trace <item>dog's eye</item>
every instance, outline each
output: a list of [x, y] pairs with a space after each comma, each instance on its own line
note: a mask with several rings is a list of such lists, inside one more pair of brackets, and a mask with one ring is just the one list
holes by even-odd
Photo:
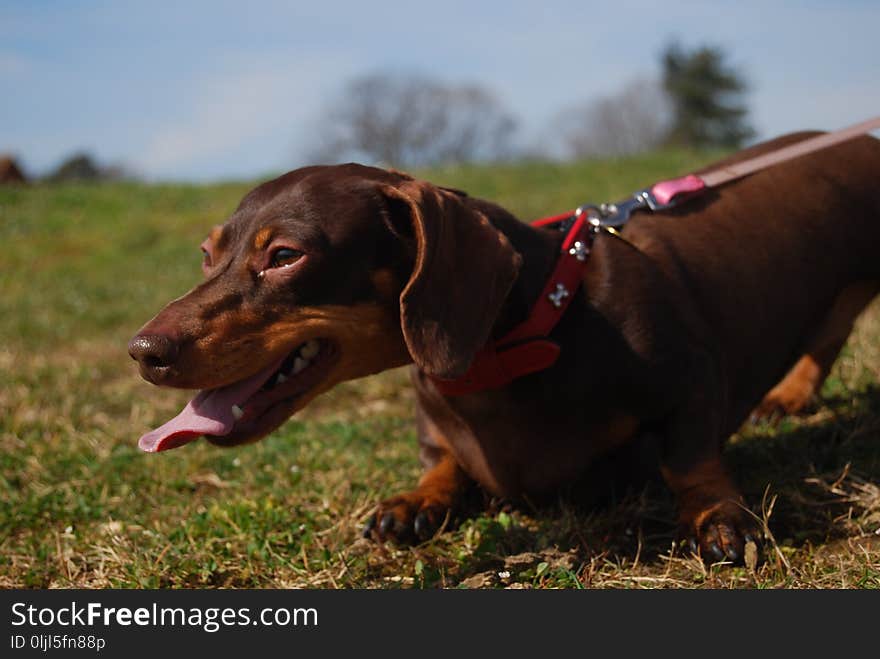
[[297, 250], [289, 248], [279, 248], [273, 252], [270, 262], [270, 267], [274, 268], [278, 268], [290, 266], [302, 257], [303, 253]]
[[210, 254], [208, 250], [204, 248], [201, 249], [203, 255], [202, 266], [204, 268], [208, 268], [212, 265], [211, 258]]

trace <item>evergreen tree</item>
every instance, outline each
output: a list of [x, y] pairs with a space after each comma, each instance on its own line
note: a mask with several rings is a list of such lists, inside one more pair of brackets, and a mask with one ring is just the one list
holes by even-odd
[[737, 147], [755, 133], [746, 121], [747, 109], [741, 99], [748, 86], [741, 75], [725, 63], [724, 53], [717, 47], [704, 46], [691, 51], [686, 51], [676, 44], [672, 44], [663, 52], [663, 85], [671, 100], [673, 116], [668, 142], [679, 145], [699, 148], [712, 147]]

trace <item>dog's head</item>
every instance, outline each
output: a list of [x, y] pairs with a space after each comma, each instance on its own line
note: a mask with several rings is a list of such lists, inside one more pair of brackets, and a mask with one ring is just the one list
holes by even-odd
[[179, 446], [203, 434], [216, 444], [232, 445], [259, 439], [335, 384], [414, 361], [424, 372], [447, 379], [463, 374], [485, 341], [518, 271], [521, 259], [507, 240], [465, 196], [397, 173], [357, 165], [297, 169], [250, 191], [226, 223], [215, 228], [203, 244], [205, 280], [187, 294], [169, 304], [130, 341], [129, 350], [144, 378], [155, 384], [202, 390], [178, 416], [140, 439], [140, 447], [151, 452]]

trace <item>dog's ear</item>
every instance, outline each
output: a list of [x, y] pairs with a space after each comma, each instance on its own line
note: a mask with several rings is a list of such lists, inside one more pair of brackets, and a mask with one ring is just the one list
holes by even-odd
[[459, 377], [466, 372], [476, 353], [487, 341], [496, 318], [519, 270], [521, 258], [504, 235], [493, 226], [484, 214], [469, 206], [461, 195], [420, 181], [404, 181], [397, 187], [384, 185], [383, 192], [387, 201], [390, 228], [401, 238], [408, 238], [415, 252], [412, 273], [400, 296], [401, 325], [408, 349], [417, 366], [430, 375], [448, 379]]

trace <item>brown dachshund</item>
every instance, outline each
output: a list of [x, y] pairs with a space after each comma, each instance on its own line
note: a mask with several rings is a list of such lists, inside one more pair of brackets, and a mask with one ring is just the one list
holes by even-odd
[[[440, 394], [434, 381], [460, 377], [486, 342], [503, 335], [527, 316], [559, 257], [562, 233], [524, 224], [499, 206], [395, 172], [354, 165], [301, 168], [255, 188], [203, 245], [205, 282], [168, 305], [132, 339], [129, 348], [144, 378], [155, 384], [202, 390], [179, 416], [140, 439], [144, 451], [165, 450], [204, 434], [214, 444], [231, 446], [260, 439], [334, 384], [410, 363], [418, 396], [417, 419], [424, 474], [414, 490], [382, 502], [366, 528], [375, 538], [415, 539], [432, 534], [473, 483], [502, 498], [550, 494], [580, 478], [599, 457], [650, 436], [658, 449], [660, 473], [679, 501], [681, 531], [706, 558], [740, 560], [756, 525], [720, 459], [722, 443], [752, 413], [759, 417], [801, 411], [818, 390], [860, 311], [880, 290], [880, 141], [862, 137], [754, 174], [664, 213], [636, 213], [620, 236], [598, 234], [582, 282], [550, 338], [561, 347], [561, 356], [550, 368], [519, 378], [502, 388], [451, 397]], [[743, 159], [808, 137], [804, 132], [754, 147], [729, 160]]]

